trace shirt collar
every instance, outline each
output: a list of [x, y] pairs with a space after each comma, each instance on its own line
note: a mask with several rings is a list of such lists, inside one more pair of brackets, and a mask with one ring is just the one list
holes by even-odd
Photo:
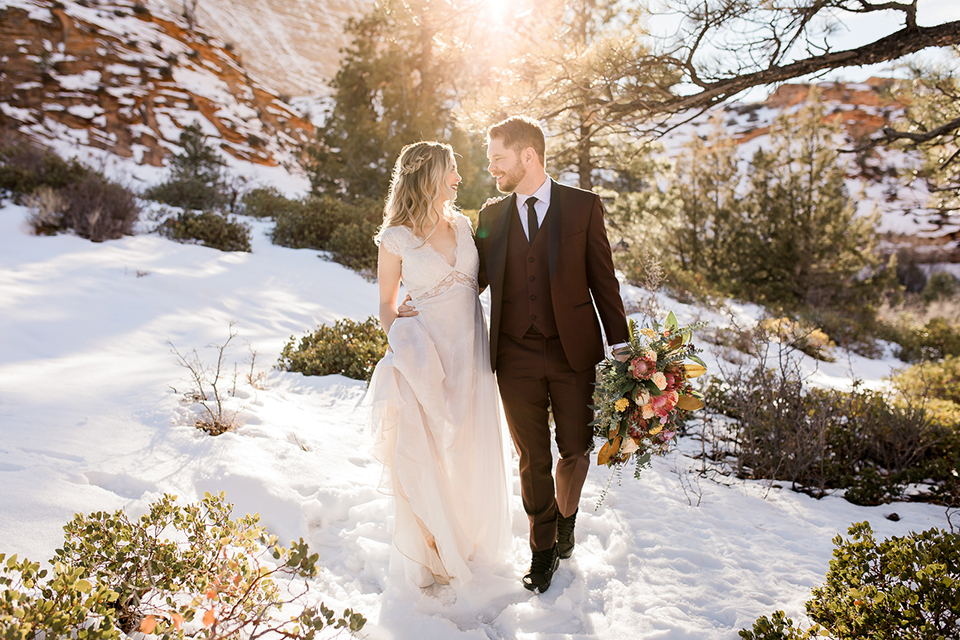
[[552, 181], [548, 176], [537, 190], [532, 194], [524, 194], [516, 193], [518, 206], [525, 202], [531, 196], [538, 198], [538, 206], [541, 202], [547, 205], [550, 203], [551, 185]]

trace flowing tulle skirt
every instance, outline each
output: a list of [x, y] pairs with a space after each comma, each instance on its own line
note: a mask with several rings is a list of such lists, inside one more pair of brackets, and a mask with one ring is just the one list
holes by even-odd
[[393, 540], [407, 576], [418, 586], [453, 580], [463, 583], [471, 580], [471, 563], [493, 563], [503, 555], [510, 541], [509, 474], [495, 379], [490, 369], [486, 328], [475, 289], [458, 283], [441, 294], [415, 303], [419, 316], [396, 319], [387, 336], [392, 350], [376, 366], [368, 394], [372, 407], [372, 425], [375, 435], [375, 456], [385, 465], [381, 488], [395, 497], [396, 514]]

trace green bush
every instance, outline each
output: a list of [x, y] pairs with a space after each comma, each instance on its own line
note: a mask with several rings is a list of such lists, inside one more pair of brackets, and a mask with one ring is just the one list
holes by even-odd
[[334, 230], [327, 244], [327, 249], [330, 253], [333, 260], [356, 271], [363, 273], [373, 274], [376, 270], [378, 258], [378, 250], [373, 238], [378, 228], [377, 224], [362, 220], [341, 225]]
[[76, 160], [65, 160], [53, 152], [26, 140], [5, 137], [0, 142], [0, 192], [10, 192], [18, 198], [32, 193], [41, 187], [49, 187], [56, 190], [81, 181], [93, 172]]
[[293, 207], [278, 214], [271, 237], [274, 244], [294, 248], [307, 248], [326, 251], [330, 253], [333, 260], [360, 272], [370, 273], [375, 270], [377, 262], [377, 247], [372, 240], [382, 219], [380, 205], [372, 201], [360, 201], [356, 203], [348, 203], [326, 196], [309, 198], [298, 207]]
[[250, 190], [241, 198], [242, 212], [247, 215], [259, 218], [276, 218], [284, 213], [295, 211], [303, 205], [300, 201], [287, 198], [274, 187], [260, 187]]
[[931, 274], [927, 280], [921, 294], [921, 300], [926, 304], [939, 300], [956, 297], [960, 291], [960, 281], [950, 273], [939, 271]]
[[319, 250], [327, 250], [329, 239], [337, 227], [355, 220], [359, 216], [355, 206], [327, 196], [309, 197], [302, 205], [280, 213], [277, 217], [271, 236], [273, 244], [293, 248], [307, 248]]
[[168, 180], [146, 190], [144, 198], [190, 210], [220, 209], [230, 204], [234, 196], [227, 184], [224, 172], [226, 164], [213, 147], [207, 144], [206, 137], [199, 125], [193, 124], [184, 127], [179, 139], [181, 153], [173, 155], [170, 160], [171, 175]]
[[[52, 579], [36, 564], [0, 555], [0, 638], [14, 640], [38, 638], [118, 639], [135, 632], [154, 633], [163, 638], [184, 638], [186, 622], [202, 626], [201, 635], [209, 640], [266, 635], [282, 636], [292, 640], [311, 640], [325, 627], [359, 632], [367, 620], [348, 608], [339, 618], [323, 605], [302, 607], [302, 600], [317, 572], [318, 554], [311, 554], [302, 539], [285, 548], [258, 523], [258, 515], [232, 519], [232, 507], [221, 495], [206, 494], [201, 503], [177, 506], [175, 496], [163, 495], [140, 519], [130, 520], [124, 511], [78, 514], [64, 528], [66, 539], [51, 561], [55, 571]], [[282, 610], [290, 603], [300, 611], [291, 617]], [[276, 582], [290, 584], [292, 592], [282, 592]]]
[[883, 326], [881, 335], [884, 339], [898, 344], [899, 348], [895, 349], [895, 355], [904, 362], [918, 362], [924, 359], [939, 359], [949, 356], [955, 356], [960, 355], [960, 329], [941, 317], [934, 317], [921, 327], [910, 326], [904, 323], [894, 325], [888, 323]]
[[0, 638], [7, 640], [29, 640], [40, 637], [57, 638], [83, 638], [87, 640], [118, 640], [121, 636], [115, 620], [113, 606], [118, 596], [116, 592], [102, 584], [95, 585], [86, 578], [82, 568], [54, 565], [52, 577], [48, 578], [49, 572], [36, 563], [0, 554]]
[[753, 630], [741, 630], [739, 636], [746, 640], [787, 640], [822, 637], [838, 640], [851, 640], [860, 638], [934, 640], [956, 638], [960, 623], [960, 536], [936, 528], [902, 537], [894, 537], [877, 543], [867, 521], [850, 527], [848, 531], [853, 540], [846, 541], [839, 535], [834, 540], [835, 547], [824, 585], [813, 590], [812, 597], [806, 604], [807, 615], [816, 623], [808, 630], [801, 630], [780, 611], [773, 614], [773, 620], [763, 617], [754, 622]]
[[378, 320], [372, 316], [362, 323], [347, 319], [339, 320], [332, 326], [321, 325], [316, 331], [301, 338], [299, 342], [292, 336], [281, 352], [278, 367], [283, 370], [301, 373], [305, 375], [323, 375], [340, 374], [350, 378], [369, 381], [376, 365], [386, 352], [387, 342]]
[[157, 228], [157, 232], [166, 237], [181, 242], [196, 241], [206, 246], [225, 251], [240, 251], [249, 252], [251, 248], [251, 227], [247, 224], [223, 214], [207, 211], [199, 213], [184, 211], [163, 221]]

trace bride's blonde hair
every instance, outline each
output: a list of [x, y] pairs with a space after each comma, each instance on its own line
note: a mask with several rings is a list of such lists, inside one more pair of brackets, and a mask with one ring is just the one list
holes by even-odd
[[[439, 220], [433, 220], [432, 212], [437, 201], [444, 198], [445, 179], [456, 163], [451, 145], [433, 141], [422, 141], [405, 146], [401, 151], [394, 167], [384, 211], [383, 223], [375, 238], [378, 244], [385, 228], [403, 225], [410, 227], [416, 235], [425, 240], [434, 230]], [[452, 201], [444, 202], [441, 214], [449, 219], [453, 213]]]

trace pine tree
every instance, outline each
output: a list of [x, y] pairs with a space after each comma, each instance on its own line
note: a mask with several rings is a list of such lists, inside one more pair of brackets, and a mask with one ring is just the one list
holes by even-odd
[[745, 224], [740, 226], [734, 245], [739, 247], [734, 281], [738, 293], [748, 298], [791, 305], [804, 304], [822, 308], [847, 302], [861, 294], [870, 294], [864, 288], [869, 282], [863, 276], [875, 273], [879, 267], [876, 251], [876, 216], [859, 216], [845, 184], [845, 170], [839, 162], [836, 141], [840, 138], [838, 125], [824, 122], [824, 110], [814, 91], [804, 107], [793, 117], [782, 115], [771, 129], [771, 149], [757, 151], [750, 163], [748, 191], [744, 201]]
[[455, 87], [463, 52], [453, 43], [445, 42], [442, 38], [452, 39], [445, 29], [455, 24], [456, 13], [451, 5], [444, 10], [424, 0], [406, 2], [387, 0], [362, 18], [349, 20], [346, 30], [353, 38], [352, 45], [346, 49], [340, 69], [332, 82], [333, 102], [325, 123], [318, 131], [317, 144], [309, 149], [309, 173], [314, 193], [325, 193], [349, 199], [362, 198], [381, 199], [385, 196], [393, 163], [404, 145], [421, 140], [433, 139], [450, 143], [459, 155], [458, 162], [463, 181], [458, 202], [463, 207], [478, 206], [489, 194], [489, 181], [484, 170], [486, 163], [480, 144], [457, 125], [452, 111], [458, 105]]

